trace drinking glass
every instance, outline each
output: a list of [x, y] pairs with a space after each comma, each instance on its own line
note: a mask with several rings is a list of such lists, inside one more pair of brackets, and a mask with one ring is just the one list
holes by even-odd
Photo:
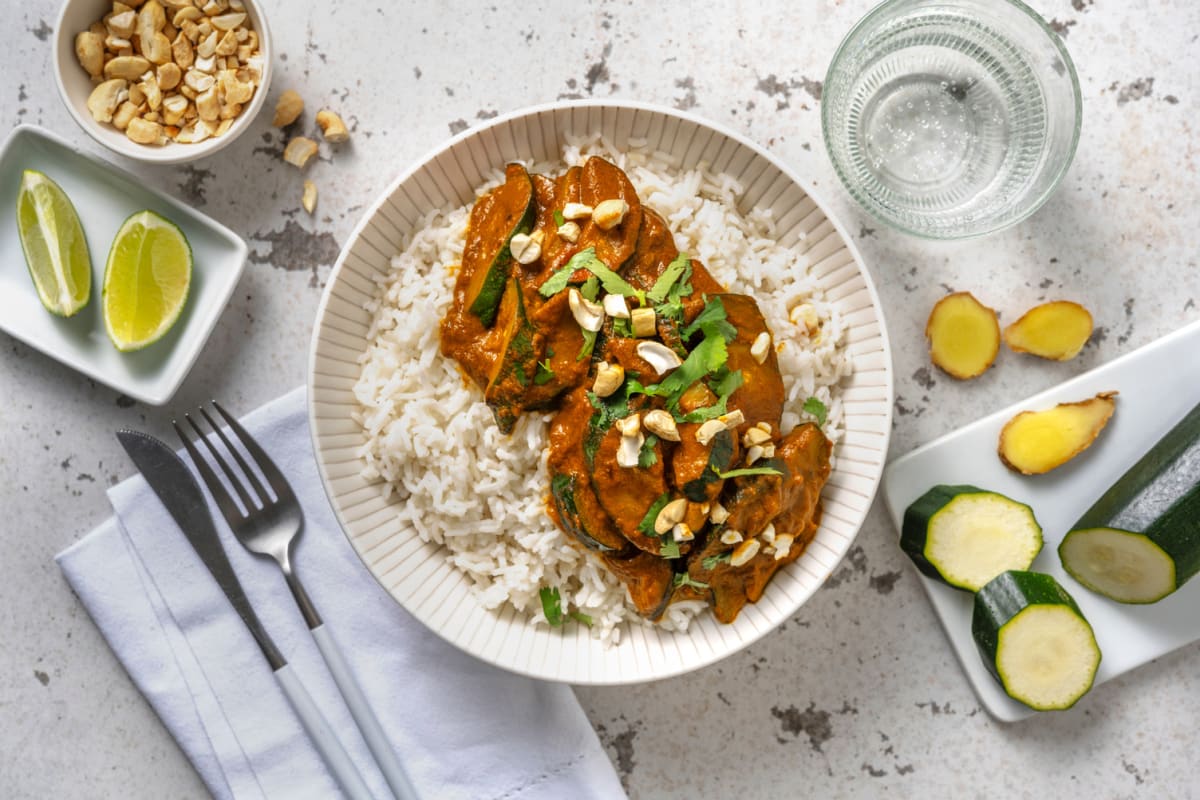
[[1017, 0], [887, 0], [869, 13], [845, 37], [834, 57], [824, 83], [822, 118], [825, 143], [839, 177], [856, 200], [881, 221], [912, 234], [937, 239], [967, 238], [996, 231], [1028, 217], [1048, 198], [1068, 168], [1077, 146], [1081, 117], [1081, 95], [1075, 68], [1060, 39], [1033, 10]]

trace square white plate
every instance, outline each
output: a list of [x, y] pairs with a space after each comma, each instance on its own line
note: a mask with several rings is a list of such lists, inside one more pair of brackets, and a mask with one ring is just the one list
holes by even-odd
[[[227, 228], [169, 196], [141, 185], [136, 178], [100, 159], [80, 151], [58, 136], [36, 126], [22, 125], [15, 128], [0, 150], [0, 329], [69, 366], [137, 400], [159, 406], [168, 401], [186, 376], [242, 274], [248, 250], [243, 240]], [[188, 301], [173, 329], [145, 350], [121, 354], [107, 337], [100, 310], [104, 267], [113, 237], [128, 215], [149, 208], [179, 225], [193, 249], [194, 267]], [[40, 170], [61, 186], [77, 210], [88, 242], [93, 270], [91, 298], [87, 306], [71, 318], [60, 318], [46, 311], [39, 301], [26, 265], [16, 226], [16, 200], [24, 169]]]
[[[1029, 503], [1043, 529], [1044, 545], [1031, 569], [1053, 575], [1073, 597], [1092, 626], [1102, 654], [1096, 685], [1200, 638], [1200, 580], [1193, 581], [1160, 602], [1147, 606], [1123, 605], [1090, 592], [1064, 573], [1056, 550], [1066, 532], [1100, 496], [1200, 401], [1200, 325], [1199, 321], [1124, 356], [947, 435], [891, 462], [884, 473], [883, 491], [889, 514], [899, 532], [905, 508], [934, 484], [972, 484]], [[1081, 400], [1110, 389], [1118, 391], [1116, 412], [1094, 444], [1077, 458], [1043, 476], [1023, 476], [1004, 467], [996, 453], [1000, 428], [1019, 411], [1045, 409], [1059, 402]], [[936, 582], [918, 573], [960, 662], [987, 711], [1002, 721], [1017, 721], [1035, 712], [1008, 697], [985, 667], [971, 636], [972, 595]]]

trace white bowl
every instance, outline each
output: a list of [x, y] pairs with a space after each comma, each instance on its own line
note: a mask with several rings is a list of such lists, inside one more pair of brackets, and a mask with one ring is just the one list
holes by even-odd
[[[407, 610], [442, 637], [479, 658], [515, 672], [543, 679], [581, 684], [635, 683], [676, 675], [710, 664], [752, 643], [792, 616], [828, 577], [851, 546], [869, 510], [880, 479], [890, 435], [893, 395], [890, 352], [877, 295], [852, 243], [796, 176], [761, 148], [738, 135], [688, 114], [646, 105], [605, 101], [547, 105], [513, 113], [462, 133], [399, 177], [366, 212], [341, 252], [325, 290], [314, 329], [308, 376], [310, 422], [317, 459], [328, 496], [350, 541], [374, 576]], [[806, 250], [816, 278], [848, 322], [847, 347], [854, 360], [854, 373], [843, 391], [846, 434], [835, 450], [837, 465], [823, 494], [824, 512], [818, 534], [800, 558], [773, 578], [759, 603], [746, 606], [732, 625], [719, 624], [711, 613], [700, 613], [686, 633], [679, 634], [631, 624], [618, 645], [607, 647], [580, 625], [554, 629], [532, 624], [510, 607], [490, 612], [479, 603], [465, 574], [449, 564], [443, 548], [423, 542], [414, 530], [400, 526], [382, 486], [360, 478], [363, 431], [350, 415], [357, 407], [353, 393], [371, 315], [363, 309], [405, 235], [430, 208], [470, 203], [488, 171], [509, 161], [558, 159], [565, 139], [600, 132], [619, 149], [635, 138], [693, 168], [700, 161], [743, 182], [743, 204], [773, 209], [781, 243]]]
[[60, 96], [72, 117], [92, 138], [116, 153], [145, 163], [172, 164], [192, 161], [211, 154], [227, 146], [247, 129], [264, 104], [271, 82], [273, 50], [270, 33], [263, 11], [254, 0], [243, 0], [249, 21], [259, 38], [259, 49], [264, 58], [262, 81], [251, 100], [224, 135], [194, 144], [171, 143], [164, 146], [138, 144], [110, 124], [95, 121], [85, 105], [94, 85], [75, 55], [74, 42], [76, 36], [112, 10], [111, 0], [67, 0], [61, 9], [54, 31], [53, 67]]

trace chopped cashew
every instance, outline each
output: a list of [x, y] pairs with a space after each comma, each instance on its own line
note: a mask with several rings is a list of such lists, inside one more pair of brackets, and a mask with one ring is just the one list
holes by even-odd
[[316, 121], [326, 141], [333, 143], [346, 142], [349, 138], [349, 133], [341, 117], [334, 111], [327, 109], [323, 109], [316, 114]]
[[289, 89], [282, 94], [276, 104], [275, 113], [272, 123], [275, 127], [285, 127], [293, 123], [303, 111], [304, 103], [299, 94], [293, 90]]
[[317, 151], [318, 147], [317, 143], [311, 139], [304, 137], [295, 137], [288, 142], [283, 155], [285, 161], [299, 168], [303, 168]]
[[631, 311], [631, 325], [632, 331], [635, 337], [643, 338], [654, 335], [656, 331], [656, 316], [653, 308], [639, 308]]
[[622, 222], [629, 210], [628, 204], [622, 199], [618, 198], [601, 201], [592, 211], [592, 221], [603, 230], [611, 230]]
[[104, 36], [85, 31], [77, 35], [75, 41], [75, 52], [80, 63], [91, 78], [98, 78], [102, 75], [104, 66]]
[[305, 180], [303, 186], [302, 206], [308, 214], [313, 214], [317, 200], [317, 189], [314, 183], [310, 180]]
[[120, 101], [120, 93], [127, 91], [128, 83], [125, 79], [115, 78], [99, 83], [91, 93], [87, 101], [87, 106], [93, 118], [98, 122], [107, 122], [111, 121]]
[[663, 409], [654, 409], [645, 414], [643, 420], [644, 427], [652, 433], [664, 440], [678, 442], [680, 438], [677, 425], [672, 415]]

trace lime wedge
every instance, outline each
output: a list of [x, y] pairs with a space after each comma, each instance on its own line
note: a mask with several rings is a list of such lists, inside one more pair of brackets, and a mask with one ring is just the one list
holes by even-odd
[[87, 244], [79, 218], [69, 198], [55, 182], [39, 171], [24, 170], [17, 200], [17, 217], [18, 231], [28, 268], [40, 300], [47, 311], [68, 318], [85, 306], [90, 298], [91, 280], [91, 264]]
[[158, 340], [169, 331], [178, 318], [187, 300], [191, 279], [193, 260], [190, 244], [178, 226], [152, 211], [144, 210], [128, 217], [115, 237], [107, 259], [103, 285], [103, 314], [106, 331], [119, 351], [132, 351], [142, 349]]

